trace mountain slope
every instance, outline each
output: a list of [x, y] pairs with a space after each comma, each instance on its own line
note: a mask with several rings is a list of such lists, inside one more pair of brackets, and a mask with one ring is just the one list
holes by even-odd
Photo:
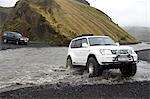
[[127, 26], [129, 27], [123, 27], [129, 34], [142, 41], [146, 42], [150, 42], [150, 27], [141, 27], [133, 26], [135, 27], [131, 26]]
[[6, 21], [12, 9], [13, 8], [8, 8], [0, 7], [0, 31], [1, 33], [1, 29], [3, 25]]
[[107, 35], [111, 36], [114, 40], [119, 41], [130, 41], [128, 42], [136, 41], [135, 39], [113, 22], [112, 22], [111, 18], [104, 13], [86, 4], [79, 2], [84, 0], [20, 0], [16, 5], [13, 11], [12, 12], [10, 21], [6, 22], [4, 26], [3, 31], [18, 31], [22, 33], [26, 36], [30, 37], [31, 40], [48, 42], [52, 45], [64, 45], [68, 44], [71, 39], [79, 35], [83, 34], [87, 34], [91, 33], [95, 35]]

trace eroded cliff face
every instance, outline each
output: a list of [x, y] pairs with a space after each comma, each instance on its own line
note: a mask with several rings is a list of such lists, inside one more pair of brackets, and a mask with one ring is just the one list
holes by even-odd
[[4, 24], [7, 20], [8, 18], [9, 20], [9, 15], [12, 9], [13, 8], [8, 8], [0, 7], [0, 41], [1, 39], [1, 32]]
[[3, 12], [0, 12], [0, 25], [4, 24], [4, 23], [7, 18], [8, 14]]
[[10, 6], [10, 8], [4, 7], [0, 7], [0, 25], [4, 24], [7, 19], [8, 18], [10, 13], [12, 9]]
[[93, 33], [91, 34], [98, 35], [108, 35], [117, 41], [122, 39], [119, 38], [125, 37], [127, 41], [136, 41], [133, 37], [128, 34], [111, 20], [111, 18], [101, 11], [89, 6], [85, 0], [81, 0], [79, 1], [83, 3], [80, 3], [76, 0], [20, 0], [15, 6], [11, 12], [11, 16], [8, 21], [4, 24], [3, 31], [17, 31], [30, 38], [30, 40], [35, 41], [47, 42], [51, 44], [52, 45], [60, 45], [58, 46], [64, 45], [68, 45], [69, 41], [73, 38], [79, 35]]

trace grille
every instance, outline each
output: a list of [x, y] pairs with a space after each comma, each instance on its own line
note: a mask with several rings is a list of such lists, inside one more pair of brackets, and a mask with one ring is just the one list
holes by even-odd
[[119, 50], [118, 53], [121, 54], [128, 54], [128, 50]]
[[111, 50], [112, 54], [128, 54], [128, 50]]

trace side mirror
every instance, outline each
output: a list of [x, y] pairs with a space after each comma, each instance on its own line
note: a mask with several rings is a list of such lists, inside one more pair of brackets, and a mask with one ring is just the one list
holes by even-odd
[[119, 42], [116, 42], [116, 45], [119, 46], [120, 46]]
[[82, 43], [82, 47], [85, 48], [89, 47], [88, 46], [88, 44], [86, 43]]

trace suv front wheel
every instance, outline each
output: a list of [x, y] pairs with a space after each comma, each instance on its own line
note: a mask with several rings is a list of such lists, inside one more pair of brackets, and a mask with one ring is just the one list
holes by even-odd
[[[124, 77], [130, 77], [135, 75], [137, 70], [137, 66], [136, 63], [130, 63], [123, 65], [120, 69], [121, 72]], [[126, 66], [125, 67], [125, 65], [126, 65]]]
[[102, 75], [103, 70], [102, 67], [103, 66], [100, 66], [95, 58], [91, 57], [88, 59], [87, 66], [87, 70], [89, 74], [89, 77], [95, 77], [101, 75]]
[[16, 40], [15, 44], [16, 42], [16, 45], [19, 45], [19, 40]]

